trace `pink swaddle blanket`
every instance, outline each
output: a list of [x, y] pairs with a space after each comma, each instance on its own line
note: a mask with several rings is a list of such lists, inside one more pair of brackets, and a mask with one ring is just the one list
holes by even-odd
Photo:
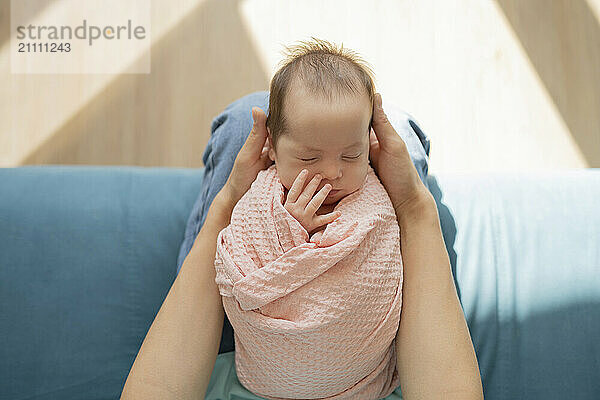
[[361, 188], [340, 200], [335, 209], [341, 211], [342, 216], [311, 237], [307, 231], [283, 206], [284, 191], [274, 165], [259, 173], [251, 187], [234, 208], [230, 224], [218, 234], [215, 263], [216, 279], [225, 310], [234, 330], [236, 371], [241, 384], [256, 395], [271, 399], [378, 399], [388, 396], [400, 385], [396, 367], [395, 337], [399, 325], [402, 295], [403, 269], [400, 250], [399, 226], [389, 196], [371, 166]]

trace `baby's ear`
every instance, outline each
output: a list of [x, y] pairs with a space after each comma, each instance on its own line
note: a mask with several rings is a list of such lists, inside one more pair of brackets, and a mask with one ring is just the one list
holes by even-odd
[[267, 143], [268, 153], [270, 160], [274, 162], [275, 160], [275, 153], [270, 135], [268, 136], [267, 137]]

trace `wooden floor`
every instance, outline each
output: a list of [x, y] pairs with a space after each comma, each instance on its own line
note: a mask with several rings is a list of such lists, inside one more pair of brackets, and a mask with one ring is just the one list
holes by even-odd
[[[232, 101], [254, 91], [267, 90], [284, 45], [317, 36], [358, 51], [375, 68], [377, 88], [385, 97], [414, 116], [431, 140], [430, 172], [542, 169], [600, 167], [600, 0], [549, 0], [381, 1], [314, 1], [152, 0], [151, 74], [108, 74], [46, 75], [10, 74], [10, 0], [0, 0], [0, 167], [39, 164], [67, 164], [201, 167], [212, 119]], [[62, 0], [47, 0], [30, 9], [32, 19], [55, 7], [61, 7]]]

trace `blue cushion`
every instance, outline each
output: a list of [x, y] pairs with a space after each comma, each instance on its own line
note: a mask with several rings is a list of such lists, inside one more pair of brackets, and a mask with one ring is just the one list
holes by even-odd
[[430, 178], [430, 188], [438, 205], [444, 238], [451, 262], [459, 296], [470, 330], [478, 358], [486, 399], [587, 399], [600, 398], [600, 380], [596, 379], [600, 349], [597, 342], [600, 335], [600, 235], [600, 168], [562, 171], [438, 174]]
[[[125, 167], [44, 166], [0, 169], [0, 357], [0, 399], [40, 398], [53, 399], [117, 398], [147, 332], [176, 275], [176, 260], [188, 216], [202, 182], [202, 170]], [[600, 240], [600, 169], [517, 173], [439, 174], [428, 177], [428, 186], [435, 197], [459, 296], [477, 353], [486, 400], [522, 398], [537, 400], [600, 398], [600, 382], [595, 379], [600, 352], [596, 339], [600, 336]], [[236, 400], [254, 398], [238, 385], [232, 352], [218, 355], [207, 398]]]
[[38, 166], [0, 169], [0, 375], [0, 399], [101, 399], [118, 398], [135, 357], [150, 326], [175, 278], [177, 254], [183, 237], [186, 221], [202, 181], [202, 170], [128, 167]]

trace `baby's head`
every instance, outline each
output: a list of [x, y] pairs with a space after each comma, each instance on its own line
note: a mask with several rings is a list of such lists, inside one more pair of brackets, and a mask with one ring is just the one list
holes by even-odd
[[275, 163], [281, 183], [288, 191], [302, 168], [310, 171], [305, 181], [306, 185], [317, 173], [323, 177], [315, 193], [328, 183], [338, 192], [330, 194], [322, 204], [333, 204], [361, 187], [367, 175], [369, 164], [369, 138], [375, 89], [373, 74], [369, 66], [354, 52], [312, 37], [314, 41], [288, 47], [288, 56], [271, 81], [268, 117], [266, 122], [270, 147], [269, 156]]

